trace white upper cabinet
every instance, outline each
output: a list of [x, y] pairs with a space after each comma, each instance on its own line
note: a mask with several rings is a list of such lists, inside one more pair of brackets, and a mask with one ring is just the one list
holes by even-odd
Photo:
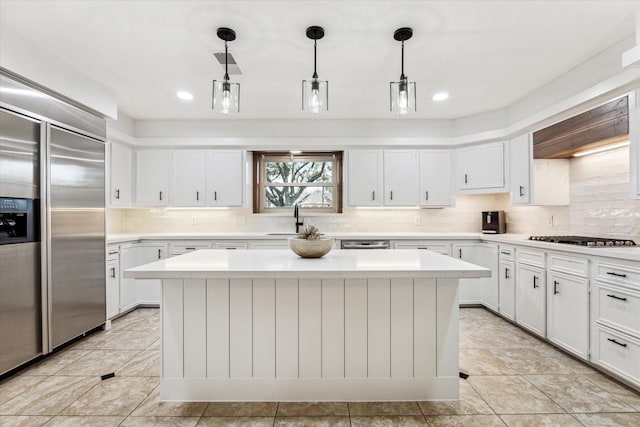
[[227, 151], [219, 150], [212, 150], [207, 152], [206, 157], [206, 204], [212, 206], [243, 206], [244, 176], [243, 152], [240, 150], [231, 150]]
[[382, 189], [383, 177], [383, 154], [381, 150], [350, 150], [348, 153], [348, 202], [350, 206], [381, 206], [383, 201]]
[[117, 143], [110, 143], [110, 203], [114, 206], [131, 206], [133, 201], [132, 193], [133, 189], [132, 171], [133, 169], [133, 152], [131, 148]]
[[173, 153], [171, 189], [171, 205], [176, 206], [205, 206], [205, 168], [206, 158], [204, 150], [174, 150]]
[[167, 206], [169, 203], [169, 193], [171, 181], [172, 151], [168, 150], [141, 150], [137, 152], [136, 185], [136, 199], [137, 205], [148, 206]]
[[420, 150], [419, 155], [419, 205], [426, 207], [434, 207], [453, 206], [452, 163], [452, 154], [450, 150], [434, 150]]
[[418, 152], [415, 150], [384, 150], [383, 155], [384, 172], [383, 176], [384, 186], [384, 204], [388, 206], [414, 206], [418, 204], [417, 196], [418, 184]]
[[640, 198], [640, 91], [636, 91], [628, 94], [629, 122], [630, 159], [630, 185], [631, 197], [636, 198]]
[[550, 205], [569, 205], [569, 159], [532, 159], [532, 149], [531, 134], [524, 134], [510, 141], [511, 200], [513, 204]]
[[505, 188], [505, 147], [503, 142], [485, 144], [460, 148], [456, 150], [457, 158], [457, 189], [463, 192], [467, 190], [477, 190], [470, 193], [482, 193], [508, 191]]

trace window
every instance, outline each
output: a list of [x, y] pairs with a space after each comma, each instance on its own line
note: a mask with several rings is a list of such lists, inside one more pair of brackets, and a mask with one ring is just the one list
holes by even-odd
[[338, 213], [342, 211], [342, 152], [303, 152], [296, 154], [285, 152], [253, 152], [254, 175], [253, 196], [253, 213], [277, 212], [281, 210], [289, 210], [297, 203], [302, 209], [320, 212], [334, 212]]

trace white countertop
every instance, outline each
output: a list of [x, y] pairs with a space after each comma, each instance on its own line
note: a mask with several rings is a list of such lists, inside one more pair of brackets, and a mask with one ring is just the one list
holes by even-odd
[[230, 251], [213, 249], [196, 251], [133, 268], [125, 271], [125, 277], [144, 279], [201, 278], [388, 278], [469, 278], [491, 277], [490, 270], [454, 258], [423, 250], [333, 250], [322, 258], [308, 259], [300, 258], [288, 249], [273, 250]]

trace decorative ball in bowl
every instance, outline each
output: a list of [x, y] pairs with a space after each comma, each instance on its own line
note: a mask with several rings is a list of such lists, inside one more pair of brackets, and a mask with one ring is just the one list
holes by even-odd
[[303, 258], [318, 258], [327, 254], [334, 247], [334, 238], [323, 239], [315, 226], [306, 226], [298, 235], [298, 237], [288, 239], [289, 246], [294, 253]]

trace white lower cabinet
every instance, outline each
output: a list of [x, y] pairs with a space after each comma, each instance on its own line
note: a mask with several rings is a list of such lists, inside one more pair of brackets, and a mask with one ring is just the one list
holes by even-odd
[[546, 335], [545, 309], [545, 270], [542, 268], [518, 263], [516, 274], [517, 279], [516, 286], [516, 293], [515, 316], [517, 323], [527, 329], [543, 337]]
[[640, 386], [640, 341], [637, 337], [631, 336], [599, 324], [594, 324], [593, 340], [591, 360], [594, 364], [598, 365], [630, 382], [634, 383], [636, 387]]
[[109, 247], [107, 251], [106, 274], [106, 318], [111, 319], [120, 313], [120, 271], [119, 248], [117, 247]]
[[472, 242], [468, 243], [457, 243], [453, 245], [453, 256], [474, 264], [487, 268], [491, 270], [491, 277], [476, 279], [459, 279], [459, 300], [461, 304], [482, 304], [495, 311], [499, 311], [498, 302], [498, 249], [496, 244], [477, 242]]
[[547, 278], [547, 338], [554, 343], [572, 353], [586, 360], [588, 359], [589, 339], [589, 317], [588, 313], [589, 301], [589, 280], [585, 278], [549, 271]]
[[510, 247], [500, 247], [499, 252], [499, 313], [510, 320], [515, 320], [515, 264], [513, 257], [514, 249]]
[[[126, 278], [120, 275], [120, 313], [125, 312], [139, 305], [159, 305], [161, 292], [160, 287], [160, 280], [144, 279], [136, 279]], [[121, 271], [162, 259], [167, 257], [167, 243], [144, 243], [134, 243], [121, 246], [120, 257]]]

